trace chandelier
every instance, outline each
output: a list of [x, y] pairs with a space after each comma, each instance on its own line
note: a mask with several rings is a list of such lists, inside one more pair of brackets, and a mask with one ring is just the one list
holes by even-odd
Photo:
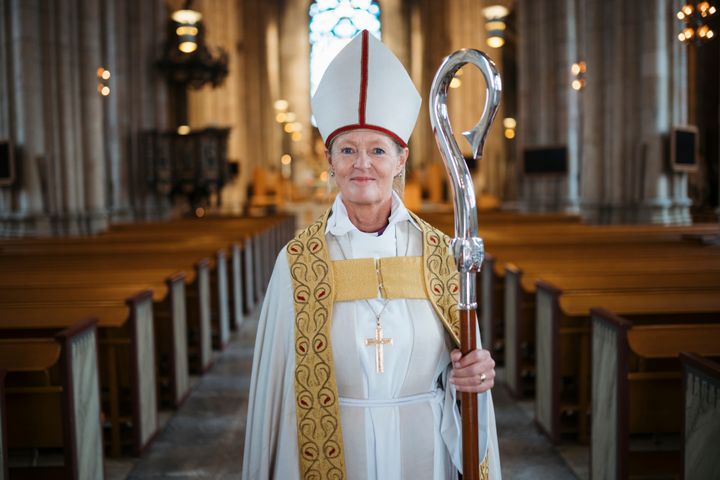
[[683, 5], [676, 15], [679, 20], [684, 21], [684, 26], [682, 30], [678, 35], [678, 39], [682, 42], [687, 43], [692, 43], [699, 45], [713, 38], [715, 33], [711, 28], [709, 24], [710, 19], [717, 13], [717, 8], [708, 1], [689, 1]]
[[161, 59], [157, 62], [157, 66], [162, 70], [169, 82], [199, 88], [209, 83], [214, 87], [221, 85], [228, 73], [228, 55], [226, 51], [219, 47], [213, 51], [205, 44], [205, 34], [201, 13], [191, 8], [192, 0], [188, 0], [182, 9], [173, 12], [169, 20], [167, 38]]
[[505, 44], [506, 28], [507, 28], [506, 21], [509, 11], [505, 6], [497, 4], [499, 5], [493, 5], [483, 8], [482, 12], [486, 19], [485, 26], [487, 38], [486, 41], [487, 45], [492, 48], [500, 48]]

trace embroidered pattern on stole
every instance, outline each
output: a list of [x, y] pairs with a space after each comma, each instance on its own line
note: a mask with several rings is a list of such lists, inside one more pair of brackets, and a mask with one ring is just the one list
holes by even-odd
[[[330, 338], [330, 331], [334, 298], [332, 269], [325, 234], [326, 224], [330, 210], [288, 243], [286, 250], [292, 282], [295, 314], [295, 381], [296, 415], [301, 478], [343, 480], [346, 476], [340, 419], [339, 396], [335, 376]], [[427, 296], [456, 346], [460, 344], [459, 313], [457, 307], [459, 283], [455, 261], [449, 251], [450, 238], [415, 215], [409, 213], [422, 230], [423, 242], [424, 279]], [[480, 467], [482, 480], [487, 478], [488, 459], [486, 455]]]
[[450, 238], [442, 232], [429, 224], [411, 212], [409, 212], [412, 218], [421, 227], [423, 238], [423, 256], [425, 264], [424, 277], [426, 290], [429, 299], [445, 328], [453, 340], [456, 346], [460, 346], [460, 330], [459, 313], [457, 308], [459, 287], [459, 278], [455, 261], [449, 250]]
[[293, 296], [295, 312], [295, 381], [296, 415], [301, 479], [329, 479], [338, 480], [346, 478], [337, 384], [333, 367], [333, 358], [330, 340], [330, 327], [333, 301], [332, 288], [332, 270], [329, 263], [329, 254], [325, 239], [325, 225], [330, 211], [305, 230], [288, 244], [286, 249], [293, 286]]

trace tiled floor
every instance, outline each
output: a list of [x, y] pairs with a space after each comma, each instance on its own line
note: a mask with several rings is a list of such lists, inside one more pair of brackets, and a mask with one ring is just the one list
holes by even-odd
[[[217, 356], [214, 366], [201, 378], [181, 409], [175, 414], [143, 457], [135, 460], [126, 459], [106, 461], [109, 480], [192, 479], [239, 479], [242, 461], [247, 398], [252, 357], [252, 350], [257, 322], [256, 315], [245, 322], [225, 351]], [[587, 448], [563, 448], [563, 454], [569, 463], [574, 465], [575, 474], [563, 458], [537, 431], [527, 410], [532, 405], [514, 403], [500, 385], [493, 391], [498, 425], [503, 478], [508, 479], [557, 480], [587, 478]]]

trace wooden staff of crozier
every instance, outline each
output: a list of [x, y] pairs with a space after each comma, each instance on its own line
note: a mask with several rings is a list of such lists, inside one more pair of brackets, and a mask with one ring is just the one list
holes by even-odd
[[[470, 49], [462, 49], [446, 57], [441, 64], [434, 78], [430, 93], [430, 121], [453, 189], [455, 236], [451, 244], [460, 277], [460, 297], [458, 306], [461, 326], [461, 351], [464, 356], [476, 348], [476, 331], [477, 325], [476, 312], [476, 276], [480, 270], [483, 258], [483, 242], [478, 236], [477, 208], [472, 179], [464, 158], [454, 138], [447, 111], [447, 97], [449, 85], [458, 70], [466, 64], [472, 64], [481, 70], [486, 83], [486, 101], [481, 119], [471, 130], [462, 134], [470, 143], [474, 159], [481, 159], [484, 142], [499, 105], [502, 87], [500, 77], [492, 60], [481, 51]], [[463, 462], [463, 480], [479, 480], [478, 426], [477, 394], [462, 392], [461, 399]]]

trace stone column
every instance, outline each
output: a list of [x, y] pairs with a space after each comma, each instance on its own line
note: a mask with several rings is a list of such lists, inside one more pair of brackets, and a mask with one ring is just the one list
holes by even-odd
[[[243, 107], [242, 85], [243, 68], [237, 44], [242, 34], [238, 28], [239, 9], [241, 8], [236, 0], [217, 0], [200, 2], [194, 5], [203, 15], [203, 23], [205, 27], [207, 44], [211, 49], [222, 48], [228, 53], [228, 75], [222, 85], [214, 88], [208, 84], [198, 90], [189, 89], [188, 94], [188, 110], [190, 126], [194, 129], [200, 129], [211, 126], [230, 127], [227, 155], [230, 161], [238, 161], [245, 158], [242, 142], [246, 128], [243, 124]], [[244, 198], [244, 188], [237, 187], [238, 192], [231, 196], [224, 195], [232, 203], [242, 202]], [[222, 205], [230, 211], [240, 211], [242, 205]], [[244, 171], [240, 174], [245, 175]]]
[[522, 198], [525, 208], [533, 210], [573, 210], [577, 208], [577, 184], [578, 140], [572, 135], [579, 131], [575, 122], [579, 107], [579, 94], [571, 89], [570, 67], [578, 59], [576, 27], [576, 9], [573, 1], [561, 0], [522, 1], [517, 5], [518, 25], [518, 72], [519, 78], [518, 164], [523, 165], [523, 152], [528, 148], [543, 148], [563, 146], [568, 148], [568, 175], [542, 176], [522, 175]]
[[411, 56], [413, 63], [410, 68], [413, 73], [413, 80], [421, 95], [423, 102], [410, 143], [410, 169], [428, 169], [432, 163], [442, 164], [442, 159], [436, 145], [429, 118], [427, 102], [433, 78], [443, 58], [450, 53], [450, 46], [447, 2], [432, 0], [423, 0], [411, 5], [411, 20], [413, 28], [411, 45], [412, 49]]
[[105, 228], [108, 224], [105, 182], [106, 178], [105, 161], [103, 145], [103, 106], [100, 102], [105, 98], [97, 93], [97, 69], [102, 65], [101, 44], [101, 18], [98, 0], [81, 0], [79, 5], [79, 70], [78, 74], [81, 100], [83, 155], [82, 167], [84, 186], [84, 214], [87, 227], [91, 233]]
[[265, 43], [265, 8], [261, 2], [253, 1], [243, 2], [242, 8], [244, 37], [242, 38], [241, 47], [246, 66], [251, 67], [244, 70], [246, 107], [243, 122], [246, 126], [248, 142], [248, 155], [247, 162], [244, 166], [248, 174], [247, 179], [252, 178], [252, 172], [256, 166], [262, 166], [270, 156], [269, 142], [271, 138], [266, 124], [272, 105], [267, 105], [263, 91], [267, 86], [267, 61]]
[[[665, 11], [664, 38], [669, 58], [669, 72], [670, 117], [671, 125], [684, 125], [689, 123], [688, 110], [689, 101], [688, 96], [688, 55], [687, 46], [677, 40], [676, 35], [682, 24], [676, 18], [676, 13], [686, 3], [681, 0], [670, 0], [662, 7]], [[690, 209], [692, 202], [688, 194], [689, 182], [688, 173], [673, 173], [673, 209], [671, 213], [672, 221], [679, 223], [690, 223], [692, 219], [690, 213]]]
[[568, 169], [565, 181], [566, 187], [564, 204], [564, 210], [571, 213], [578, 213], [580, 200], [579, 180], [580, 174], [580, 160], [582, 149], [582, 134], [583, 128], [581, 110], [582, 94], [570, 88], [573, 79], [571, 68], [572, 64], [583, 60], [584, 53], [581, 36], [585, 30], [579, 11], [582, 7], [577, 0], [560, 0], [560, 6], [564, 12], [560, 15], [564, 20], [562, 32], [564, 39], [561, 51], [561, 60], [558, 64], [558, 97], [562, 99], [566, 106], [561, 127], [567, 150]]
[[128, 71], [121, 62], [122, 52], [125, 46], [124, 37], [126, 19], [125, 10], [118, 2], [111, 0], [105, 0], [102, 10], [103, 52], [103, 67], [111, 72], [111, 77], [107, 83], [111, 90], [111, 95], [104, 99], [104, 130], [106, 165], [106, 170], [110, 220], [129, 220], [130, 216], [129, 181], [127, 165], [122, 137], [125, 122], [120, 115]]
[[[484, 51], [494, 62], [502, 78], [502, 50], [489, 47], [486, 42], [485, 18], [481, 10], [486, 4], [469, 0], [451, 0], [448, 7], [450, 47], [446, 55], [462, 48], [473, 48]], [[448, 98], [451, 123], [455, 133], [456, 140], [465, 157], [472, 157], [470, 145], [460, 134], [470, 129], [481, 119], [485, 102], [485, 81], [478, 69], [472, 66], [465, 66], [462, 71], [460, 87], [452, 90]], [[502, 100], [496, 118], [491, 128], [484, 147], [483, 156], [478, 165], [474, 177], [475, 187], [477, 194], [489, 194], [500, 198], [504, 183], [503, 172], [507, 158], [502, 123], [504, 113]]]
[[16, 147], [16, 163], [19, 168], [20, 177], [14, 191], [5, 196], [10, 199], [3, 214], [4, 221], [19, 221], [15, 225], [4, 223], [18, 234], [46, 233], [49, 228], [45, 215], [38, 164], [38, 160], [44, 156], [45, 131], [42, 127], [44, 117], [42, 96], [37, 93], [42, 91], [43, 81], [41, 64], [42, 46], [39, 29], [41, 2], [36, 0], [5, 0], [10, 3], [5, 6], [5, 13], [9, 11], [5, 26], [9, 24], [10, 45], [9, 56], [11, 78], [9, 83], [10, 96], [6, 98], [10, 107], [11, 124], [13, 129], [10, 133]]
[[[310, 52], [308, 23], [299, 19], [309, 19], [309, 7], [312, 2], [301, 0], [285, 1], [280, 14], [280, 40], [279, 51], [280, 73], [279, 97], [288, 101], [290, 110], [296, 115], [296, 120], [302, 127], [300, 141], [292, 141], [289, 135], [284, 134], [282, 139], [283, 153], [289, 153], [293, 158], [292, 168], [293, 176], [290, 180], [301, 184], [303, 179], [315, 178], [317, 172], [327, 169], [325, 157], [316, 155], [313, 148], [313, 143], [316, 137], [311, 123], [310, 86], [310, 65], [309, 58]], [[278, 131], [282, 128], [279, 124], [275, 124]]]
[[673, 26], [675, 22], [667, 19], [673, 18], [675, 1], [655, 0], [648, 3], [643, 26], [647, 29], [647, 46], [643, 51], [642, 81], [643, 85], [643, 108], [642, 112], [643, 142], [647, 147], [647, 169], [643, 202], [643, 218], [653, 222], [690, 222], [689, 209], [691, 201], [687, 196], [687, 173], [670, 172], [666, 159], [666, 150], [665, 142], [673, 124], [687, 122], [687, 107], [683, 107], [684, 101], [673, 101], [674, 97], [686, 98], [687, 79], [684, 67], [686, 63], [686, 50], [674, 48], [672, 41], [677, 42]]

